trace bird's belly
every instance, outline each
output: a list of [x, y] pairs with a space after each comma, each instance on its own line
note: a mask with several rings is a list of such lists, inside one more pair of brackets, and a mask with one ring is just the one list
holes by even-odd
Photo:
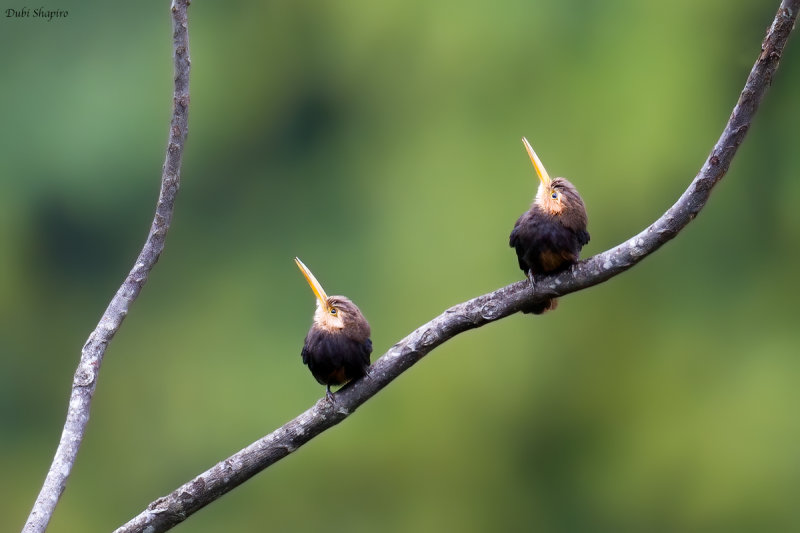
[[303, 355], [304, 360], [312, 374], [319, 383], [326, 385], [341, 385], [351, 380], [364, 375], [369, 364], [369, 355], [364, 344], [352, 340], [340, 335], [324, 333], [313, 335], [305, 347]]
[[521, 269], [525, 271], [530, 269], [535, 273], [548, 273], [558, 271], [577, 261], [581, 246], [575, 233], [557, 222], [548, 220], [544, 221], [537, 217], [517, 225], [512, 233], [512, 244], [516, 249]]
[[320, 384], [329, 385], [341, 385], [357, 377], [365, 375], [364, 366], [355, 355], [351, 356], [346, 355], [335, 359], [320, 357], [310, 357], [308, 364], [309, 368], [312, 374]]
[[350, 381], [351, 377], [349, 377], [346, 368], [342, 366], [335, 369], [322, 378], [324, 379], [316, 378], [321, 383], [327, 385], [341, 385], [349, 381]]
[[568, 262], [574, 262], [566, 255], [572, 255], [562, 252], [556, 252], [552, 250], [544, 250], [539, 253], [538, 262], [543, 272], [552, 272], [559, 269]]

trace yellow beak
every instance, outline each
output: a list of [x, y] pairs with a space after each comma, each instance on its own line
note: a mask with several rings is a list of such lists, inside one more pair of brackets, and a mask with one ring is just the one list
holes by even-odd
[[537, 173], [539, 179], [543, 186], [548, 187], [550, 186], [551, 180], [543, 164], [525, 137], [522, 138], [523, 143]]
[[296, 257], [295, 262], [309, 284], [320, 304], [326, 312], [329, 310], [328, 305], [328, 297], [321, 285], [310, 270], [308, 269], [300, 259]]

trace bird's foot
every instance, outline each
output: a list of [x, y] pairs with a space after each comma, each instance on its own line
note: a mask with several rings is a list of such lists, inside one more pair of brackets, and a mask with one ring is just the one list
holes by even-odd
[[329, 403], [334, 404], [335, 404], [335, 399], [333, 394], [330, 389], [330, 388], [329, 384], [326, 388], [326, 398]]
[[[541, 314], [550, 309], [555, 309], [554, 305], [551, 306], [551, 300], [544, 300], [546, 301], [531, 305], [527, 305], [522, 308], [522, 312], [528, 314]], [[532, 291], [536, 294], [536, 284], [532, 270], [528, 270], [527, 275]]]

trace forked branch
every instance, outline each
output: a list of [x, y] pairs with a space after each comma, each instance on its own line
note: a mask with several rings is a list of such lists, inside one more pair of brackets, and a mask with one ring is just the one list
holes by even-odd
[[37, 533], [45, 531], [62, 494], [84, 436], [90, 413], [91, 403], [105, 351], [146, 281], [149, 273], [160, 257], [172, 218], [175, 198], [179, 187], [182, 156], [187, 131], [189, 100], [189, 78], [190, 64], [187, 19], [188, 0], [174, 0], [171, 7], [173, 26], [173, 51], [175, 79], [173, 97], [173, 109], [165, 161], [162, 172], [160, 193], [154, 218], [147, 239], [133, 267], [116, 293], [83, 348], [73, 382], [66, 420], [54, 458], [38, 497], [23, 529], [24, 533]]
[[518, 282], [450, 308], [400, 341], [374, 363], [369, 377], [354, 382], [336, 394], [334, 405], [323, 399], [294, 419], [188, 482], [171, 493], [153, 502], [141, 513], [115, 531], [122, 533], [145, 531], [153, 533], [166, 531], [206, 505], [297, 449], [322, 432], [344, 420], [356, 409], [433, 349], [458, 334], [515, 313], [525, 306], [549, 297], [565, 295], [603, 282], [630, 268], [671, 239], [695, 217], [705, 204], [713, 187], [725, 174], [738, 147], [743, 140], [766, 89], [770, 85], [797, 15], [800, 0], [783, 0], [763, 42], [761, 52], [747, 79], [745, 86], [722, 134], [700, 171], [677, 202], [648, 228], [617, 246], [576, 265], [561, 274], [537, 279], [535, 294], [526, 280]]

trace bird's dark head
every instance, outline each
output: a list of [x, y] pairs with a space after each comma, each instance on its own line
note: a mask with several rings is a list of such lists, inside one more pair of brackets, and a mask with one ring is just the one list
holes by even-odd
[[299, 259], [295, 257], [295, 262], [309, 284], [317, 299], [314, 317], [314, 326], [333, 333], [343, 332], [358, 340], [364, 340], [370, 336], [370, 326], [360, 309], [347, 297], [338, 295], [328, 296], [314, 275]]
[[586, 210], [582, 199], [574, 185], [565, 178], [560, 177], [551, 179], [540, 159], [526, 139], [523, 136], [523, 142], [535, 169], [540, 182], [534, 203], [550, 215], [572, 219], [573, 225], [586, 227], [587, 222]]

